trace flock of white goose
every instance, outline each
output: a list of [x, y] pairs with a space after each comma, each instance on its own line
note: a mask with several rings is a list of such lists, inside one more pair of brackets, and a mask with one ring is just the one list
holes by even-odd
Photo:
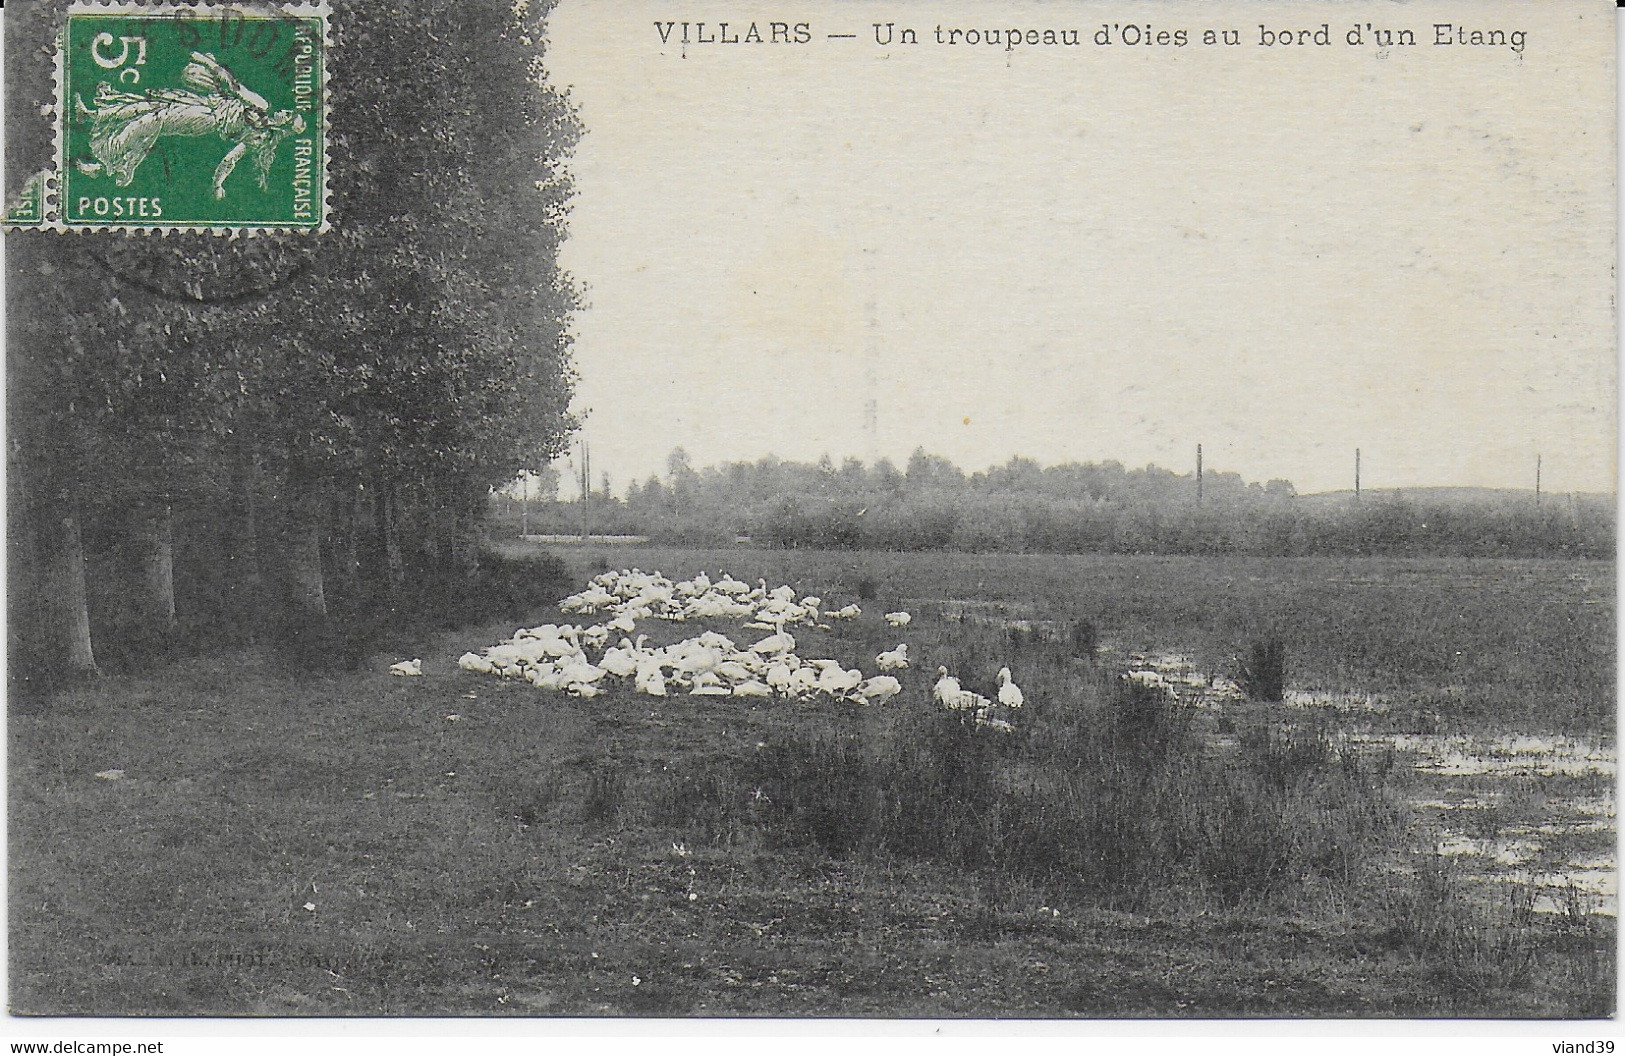
[[[862, 613], [855, 603], [828, 611], [818, 596], [799, 597], [789, 585], [768, 589], [765, 579], [752, 586], [723, 573], [714, 581], [704, 573], [676, 582], [658, 573], [633, 569], [603, 572], [559, 605], [562, 612], [602, 618], [602, 622], [521, 628], [506, 642], [460, 656], [459, 665], [465, 671], [523, 680], [536, 687], [591, 699], [617, 680], [630, 681], [635, 692], [654, 697], [686, 695], [809, 701], [821, 696], [861, 704], [882, 704], [904, 689], [895, 673], [910, 667], [906, 642], [876, 655], [873, 676], [829, 658], [800, 658], [790, 626], [803, 625], [829, 630], [833, 621], [852, 620]], [[739, 619], [749, 628], [771, 632], [745, 647], [713, 629], [664, 647], [653, 647], [637, 625], [648, 620], [680, 622], [701, 619]], [[989, 699], [964, 689], [941, 667], [934, 697], [946, 708], [971, 711], [977, 725], [1008, 731], [1014, 728]], [[1024, 698], [1005, 667], [1000, 673], [999, 707], [1020, 708]], [[909, 613], [885, 613], [886, 624], [898, 630], [909, 625]], [[415, 660], [391, 669], [395, 674], [421, 674]]]

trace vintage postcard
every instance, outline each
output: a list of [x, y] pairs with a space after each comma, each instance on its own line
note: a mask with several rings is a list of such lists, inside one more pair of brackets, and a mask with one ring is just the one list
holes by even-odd
[[1606, 1], [851, 0], [759, 6], [712, 0], [334, 0], [330, 3], [34, 0], [5, 9], [9, 1034], [21, 1040], [95, 1036], [207, 1052], [207, 1029], [245, 1041], [297, 1017], [355, 1017], [406, 1052], [446, 1042], [403, 1032], [416, 1017], [459, 1017], [496, 1052], [589, 1018], [598, 1029], [816, 1030], [859, 1019], [886, 1031], [1082, 1034], [1211, 1026], [1213, 1038], [1384, 1026], [1420, 1052], [1491, 1018], [1505, 1051], [1600, 1052], [1617, 1013], [1617, 13]]

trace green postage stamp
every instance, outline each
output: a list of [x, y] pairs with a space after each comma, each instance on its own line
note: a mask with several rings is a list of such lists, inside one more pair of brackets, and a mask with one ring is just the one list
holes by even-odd
[[226, 6], [154, 3], [150, 4], [75, 4], [69, 11], [58, 49], [56, 196], [45, 208], [45, 225], [65, 229], [256, 231], [326, 229], [328, 11], [319, 4], [253, 4]]

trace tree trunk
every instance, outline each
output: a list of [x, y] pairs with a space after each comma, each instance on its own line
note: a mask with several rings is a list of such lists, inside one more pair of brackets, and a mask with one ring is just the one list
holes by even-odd
[[32, 489], [24, 486], [25, 473], [18, 458], [8, 459], [7, 496], [7, 643], [9, 678], [16, 685], [44, 686], [56, 652], [53, 637], [53, 611], [49, 601], [49, 519], [42, 519]]
[[421, 566], [438, 574], [444, 571], [448, 564], [446, 543], [448, 539], [446, 509], [433, 488], [428, 490], [422, 512], [422, 529], [417, 535], [417, 544], [415, 548], [420, 555]]
[[392, 594], [399, 591], [405, 580], [404, 562], [398, 532], [398, 502], [394, 485], [386, 483], [379, 486], [376, 507], [376, 527], [378, 534], [378, 549], [382, 558], [383, 570], [388, 590]]
[[263, 619], [266, 611], [264, 585], [263, 559], [261, 551], [261, 520], [259, 498], [259, 469], [257, 456], [245, 453], [234, 466], [231, 493], [234, 500], [225, 541], [225, 559], [228, 572], [227, 586], [230, 617], [237, 626], [249, 629], [250, 636], [264, 628]]
[[367, 484], [371, 497], [370, 529], [361, 556], [362, 591], [375, 598], [393, 597], [398, 594], [405, 580], [404, 563], [400, 549], [397, 519], [397, 503], [394, 486], [385, 481]]
[[360, 539], [366, 519], [366, 514], [362, 489], [358, 486], [350, 488], [348, 500], [342, 500], [344, 507], [340, 521], [343, 527], [337, 552], [337, 564], [340, 572], [352, 586], [359, 581], [361, 568]]
[[51, 597], [57, 598], [61, 657], [67, 676], [77, 678], [101, 676], [93, 652], [89, 617], [85, 562], [78, 519], [70, 512], [59, 510], [52, 515], [55, 529], [50, 574]]
[[451, 530], [450, 548], [453, 571], [465, 578], [470, 578], [478, 572], [480, 551], [483, 540], [484, 519], [480, 516], [483, 497], [476, 489], [460, 487], [456, 493]]
[[174, 590], [173, 525], [172, 507], [164, 503], [149, 511], [143, 519], [141, 535], [144, 549], [145, 613], [154, 623], [159, 632], [166, 640], [174, 636], [178, 623]]
[[322, 549], [325, 506], [317, 490], [290, 479], [285, 495], [282, 541], [284, 573], [288, 588], [287, 594], [288, 614], [292, 619], [323, 621], [327, 615], [327, 602], [323, 576]]

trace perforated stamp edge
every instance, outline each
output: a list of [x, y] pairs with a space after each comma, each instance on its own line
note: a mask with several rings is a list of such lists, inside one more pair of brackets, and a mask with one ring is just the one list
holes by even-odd
[[[52, 161], [47, 171], [40, 222], [5, 225], [7, 229], [51, 231], [64, 234], [105, 232], [154, 236], [187, 233], [206, 233], [229, 238], [288, 232], [322, 234], [331, 230], [330, 166], [331, 58], [333, 52], [332, 13], [327, 0], [298, 0], [288, 3], [162, 2], [143, 3], [124, 0], [78, 0], [69, 7], [58, 35], [54, 66]], [[59, 198], [64, 182], [61, 171], [65, 152], [67, 103], [66, 94], [66, 55], [67, 21], [77, 14], [127, 15], [149, 15], [183, 10], [228, 12], [234, 10], [320, 19], [322, 38], [321, 86], [321, 185], [316, 191], [323, 213], [319, 225], [259, 224], [226, 225], [214, 224], [136, 225], [112, 224], [67, 224], [60, 219]]]

